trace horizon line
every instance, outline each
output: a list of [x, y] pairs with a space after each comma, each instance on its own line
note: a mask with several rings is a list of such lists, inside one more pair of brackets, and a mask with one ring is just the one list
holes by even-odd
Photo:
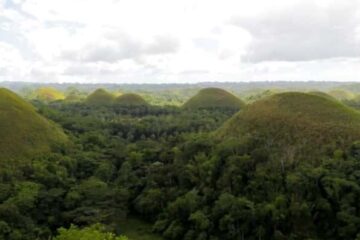
[[84, 84], [93, 85], [149, 85], [187, 85], [210, 84], [245, 84], [268, 83], [329, 83], [350, 84], [348, 83], [355, 84], [360, 83], [360, 81], [346, 81], [324, 80], [272, 80], [250, 81], [211, 81], [187, 82], [178, 83], [174, 82], [155, 82], [151, 83], [147, 82], [140, 83], [142, 82], [130, 83], [126, 82], [122, 83], [110, 82], [57, 82], [51, 82], [29, 81], [12, 81], [7, 80], [3, 81], [0, 81], [0, 84], [8, 83], [19, 84], [74, 84], [86, 85]]

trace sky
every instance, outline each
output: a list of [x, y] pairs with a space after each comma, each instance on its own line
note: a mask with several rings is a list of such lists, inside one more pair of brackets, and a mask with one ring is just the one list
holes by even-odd
[[264, 81], [360, 81], [360, 0], [254, 0], [248, 1], [234, 0], [0, 0], [0, 81], [63, 82], [98, 83], [174, 83]]

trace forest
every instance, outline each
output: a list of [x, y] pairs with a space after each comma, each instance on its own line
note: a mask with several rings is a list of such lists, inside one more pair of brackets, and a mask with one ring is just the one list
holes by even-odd
[[38, 87], [8, 90], [4, 88], [0, 89], [0, 240], [7, 240], [238, 240], [327, 239], [360, 239], [360, 97], [348, 88], [331, 87], [325, 91], [315, 90], [309, 91], [273, 88], [265, 89], [255, 88], [240, 92], [211, 87], [203, 87], [151, 90], [102, 88], [89, 90], [71, 87], [66, 90], [49, 87]]

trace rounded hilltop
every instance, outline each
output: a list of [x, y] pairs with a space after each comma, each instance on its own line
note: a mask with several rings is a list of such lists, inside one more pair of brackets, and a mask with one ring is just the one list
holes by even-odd
[[64, 100], [67, 102], [79, 102], [85, 99], [86, 95], [85, 93], [81, 91], [74, 87], [68, 87], [66, 96]]
[[67, 102], [79, 102], [83, 99], [81, 94], [80, 94], [76, 92], [72, 92], [68, 94], [64, 100]]
[[87, 104], [92, 105], [105, 105], [112, 104], [114, 101], [115, 97], [110, 93], [104, 89], [100, 88], [98, 89], [97, 89], [89, 95], [88, 96], [85, 101]]
[[348, 107], [337, 101], [325, 97], [312, 94], [291, 92], [273, 95], [249, 105], [230, 119], [216, 132], [216, 136], [221, 139], [230, 138], [234, 138], [251, 139], [264, 146], [274, 153], [285, 154], [291, 151], [294, 158], [309, 157], [306, 153], [324, 153], [326, 149], [345, 146], [360, 138], [360, 113], [352, 108]]
[[131, 93], [126, 93], [119, 96], [115, 99], [115, 104], [123, 106], [144, 106], [149, 104], [144, 100], [144, 98], [137, 94]]
[[17, 160], [26, 160], [35, 154], [50, 151], [52, 146], [65, 143], [67, 139], [66, 135], [62, 131], [62, 130], [36, 112], [35, 108], [30, 104], [22, 99], [14, 93], [4, 88], [0, 88], [0, 166], [6, 166]]
[[200, 90], [197, 94], [189, 99], [183, 106], [184, 108], [189, 109], [212, 109], [219, 108], [234, 109], [238, 109], [242, 108], [245, 104], [238, 98], [232, 94], [225, 90], [218, 88], [205, 88]]
[[34, 98], [38, 100], [48, 102], [65, 99], [65, 95], [63, 93], [56, 89], [52, 87], [39, 87], [35, 92], [35, 96]]

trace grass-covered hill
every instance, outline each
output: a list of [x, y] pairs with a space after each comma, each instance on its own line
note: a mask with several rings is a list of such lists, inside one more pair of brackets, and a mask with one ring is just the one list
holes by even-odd
[[66, 99], [65, 98], [65, 95], [61, 92], [54, 88], [50, 87], [40, 87], [35, 91], [34, 96], [35, 99], [47, 102]]
[[221, 127], [215, 134], [222, 139], [232, 137], [243, 140], [247, 139], [272, 151], [277, 157], [281, 156], [288, 159], [295, 159], [312, 157], [318, 154], [331, 153], [336, 149], [349, 144], [355, 140], [360, 140], [360, 113], [352, 108], [348, 107], [337, 101], [325, 97], [312, 94], [291, 92], [274, 95], [249, 105], [239, 112]]
[[140, 95], [132, 93], [127, 93], [119, 96], [115, 99], [115, 104], [123, 106], [141, 106], [148, 105], [148, 104]]
[[4, 88], [0, 88], [0, 168], [6, 166], [13, 162], [15, 163], [19, 161], [27, 159], [35, 154], [45, 152], [50, 150], [52, 145], [58, 144], [66, 142], [67, 137], [62, 131], [62, 130], [37, 113], [34, 107], [22, 99], [14, 93]]
[[96, 90], [92, 93], [86, 98], [85, 102], [90, 105], [103, 105], [112, 104], [114, 101], [115, 97], [110, 93], [104, 89], [101, 88]]
[[218, 88], [206, 88], [201, 90], [194, 96], [187, 101], [183, 106], [184, 108], [189, 109], [206, 109], [219, 108], [234, 109], [238, 109], [242, 108], [245, 104], [238, 98], [232, 94], [222, 89]]

